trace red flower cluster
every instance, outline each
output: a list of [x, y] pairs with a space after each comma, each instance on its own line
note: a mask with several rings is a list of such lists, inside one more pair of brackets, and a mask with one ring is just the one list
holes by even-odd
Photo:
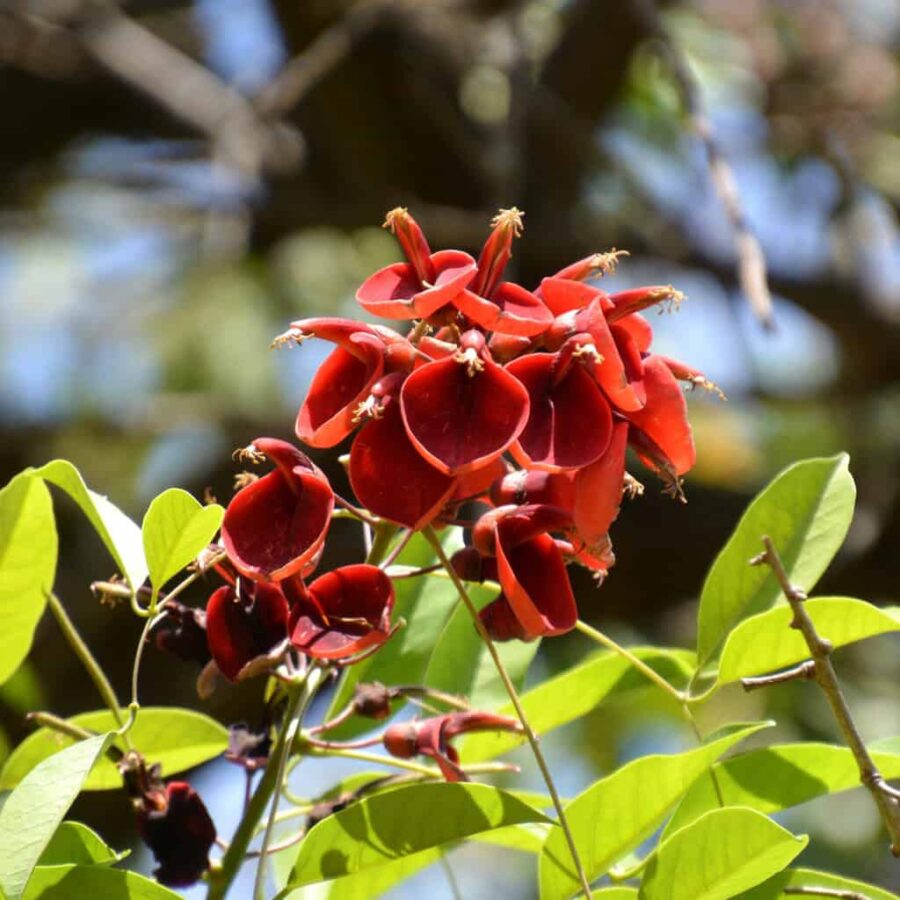
[[[408, 262], [392, 264], [366, 279], [356, 298], [366, 311], [392, 320], [418, 320], [405, 336], [385, 326], [335, 318], [297, 320], [275, 345], [318, 337], [336, 346], [317, 372], [296, 420], [297, 437], [312, 448], [332, 448], [356, 430], [349, 456], [349, 480], [360, 503], [380, 517], [415, 530], [450, 515], [462, 501], [479, 498], [494, 506], [472, 530], [473, 547], [459, 569], [473, 577], [497, 579], [504, 592], [482, 615], [494, 637], [531, 639], [565, 632], [574, 626], [578, 614], [564, 565], [572, 559], [602, 575], [613, 561], [608, 534], [626, 485], [625, 456], [628, 446], [680, 496], [681, 477], [694, 465], [695, 452], [680, 380], [709, 386], [700, 372], [651, 352], [652, 329], [640, 311], [655, 305], [677, 303], [682, 296], [670, 286], [643, 287], [611, 295], [585, 281], [612, 266], [616, 253], [590, 256], [543, 280], [534, 292], [501, 279], [523, 222], [518, 209], [501, 211], [477, 261], [459, 250], [432, 252], [419, 226], [405, 209], [394, 209], [385, 223], [397, 237]], [[254, 493], [230, 506], [226, 547], [237, 568], [252, 578], [279, 578], [285, 572], [301, 571], [316, 556], [327, 519], [325, 494], [305, 493], [317, 470], [307, 461], [268, 488], [251, 487]], [[260, 540], [262, 517], [281, 523], [282, 541]], [[268, 511], [244, 516], [237, 509], [252, 506]], [[311, 512], [300, 522], [300, 503]], [[298, 485], [290, 495], [284, 482]]]
[[270, 460], [276, 468], [264, 476], [252, 479], [231, 499], [222, 524], [222, 540], [230, 565], [216, 567], [227, 583], [210, 595], [204, 618], [209, 649], [219, 671], [233, 682], [267, 670], [291, 646], [312, 658], [347, 663], [382, 644], [391, 635], [390, 616], [395, 597], [391, 580], [379, 567], [365, 564], [344, 566], [306, 583], [320, 561], [335, 501], [327, 478], [306, 455], [284, 441], [261, 437], [240, 453], [256, 462]]

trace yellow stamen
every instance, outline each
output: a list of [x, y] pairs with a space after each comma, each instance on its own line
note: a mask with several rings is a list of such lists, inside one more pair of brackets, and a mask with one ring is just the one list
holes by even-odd
[[524, 213], [516, 207], [506, 209], [501, 209], [491, 222], [491, 226], [494, 228], [504, 227], [512, 230], [515, 237], [520, 237], [524, 229], [523, 220]]
[[453, 357], [454, 361], [462, 365], [466, 365], [467, 374], [470, 378], [475, 376], [478, 373], [484, 370], [484, 362], [478, 355], [477, 351], [474, 348], [470, 347], [464, 350], [460, 350], [455, 353]]
[[279, 349], [284, 346], [294, 344], [298, 345], [313, 336], [304, 332], [297, 328], [291, 328], [283, 333], [275, 337], [270, 346], [270, 349]]
[[409, 216], [408, 208], [402, 207], [396, 207], [387, 213], [382, 227], [388, 229], [395, 234], [398, 226], [398, 223]]

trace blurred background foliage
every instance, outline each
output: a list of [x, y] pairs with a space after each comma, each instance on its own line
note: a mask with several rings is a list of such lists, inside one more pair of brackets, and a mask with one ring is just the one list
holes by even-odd
[[[607, 281], [615, 287], [672, 282], [690, 298], [678, 314], [654, 319], [659, 349], [702, 368], [729, 394], [728, 404], [695, 393], [690, 402], [700, 456], [684, 508], [663, 497], [649, 478], [645, 498], [625, 507], [613, 531], [618, 563], [600, 592], [577, 577], [583, 615], [626, 640], [690, 645], [702, 576], [752, 493], [788, 461], [847, 449], [859, 489], [858, 511], [847, 545], [819, 591], [895, 603], [900, 599], [900, 163], [900, 9], [894, 0], [681, 0], [655, 9], [644, 0], [49, 0], [2, 0], [0, 24], [0, 479], [59, 455], [74, 460], [90, 483], [138, 519], [154, 494], [174, 484], [227, 501], [231, 493], [231, 450], [259, 434], [290, 437], [295, 410], [326, 345], [270, 354], [268, 343], [291, 319], [316, 314], [356, 315], [353, 290], [368, 273], [399, 255], [380, 224], [387, 208], [406, 204], [425, 227], [433, 244], [476, 251], [498, 206], [524, 208], [527, 233], [516, 246], [515, 275], [528, 286], [576, 257], [615, 246], [632, 254]], [[547, 741], [568, 794], [629, 756], [686, 742], [676, 711], [648, 692], [646, 702], [607, 706]], [[734, 235], [657, 32], [661, 26], [687, 61], [768, 262], [776, 328], [764, 330], [739, 287]], [[139, 627], [126, 610], [100, 607], [86, 589], [89, 581], [110, 575], [110, 564], [73, 507], [59, 502], [63, 550], [58, 588], [122, 688]], [[805, 862], [836, 867], [898, 889], [900, 876], [887, 860], [868, 799], [858, 792], [793, 811], [788, 824], [814, 833]], [[1, 691], [3, 743], [16, 742], [27, 732], [22, 711], [44, 706], [66, 714], [97, 704], [51, 623], [43, 623], [31, 666]], [[897, 641], [884, 638], [838, 658], [863, 730], [872, 739], [899, 733]], [[719, 701], [731, 716], [776, 716], [781, 737], [835, 738], [815, 688], [796, 685], [746, 697], [728, 691]], [[146, 670], [147, 701], [195, 705], [193, 674], [151, 653]], [[475, 847], [459, 867], [464, 897], [486, 897], [498, 889], [495, 851]], [[254, 717], [259, 685], [218, 692], [212, 711], [226, 721]], [[94, 796], [77, 810], [106, 831], [128, 827], [123, 798]], [[560, 669], [587, 651], [580, 637], [547, 642], [534, 676]], [[358, 536], [341, 526], [328, 547], [332, 563], [358, 556]], [[510, 854], [505, 896], [529, 896], [528, 871]], [[209, 802], [224, 832], [239, 784]], [[343, 479], [334, 458], [322, 460], [332, 478]], [[416, 897], [421, 878], [396, 893]]]

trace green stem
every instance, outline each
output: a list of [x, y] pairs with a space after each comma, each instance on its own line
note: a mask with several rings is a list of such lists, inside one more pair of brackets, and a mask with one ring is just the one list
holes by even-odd
[[[576, 623], [576, 629], [599, 644], [618, 654], [655, 685], [661, 689], [678, 702], [698, 742], [702, 743], [702, 736], [690, 708], [688, 694], [677, 689], [648, 665], [629, 650], [623, 647], [607, 635], [580, 620]], [[715, 772], [710, 768], [709, 773], [720, 806], [724, 806], [722, 791]]]
[[[65, 637], [84, 667], [113, 716], [119, 729], [123, 728], [127, 722], [112, 686], [101, 667], [82, 638], [58, 597], [50, 592], [47, 596], [49, 606]], [[131, 745], [127, 734], [122, 735], [130, 749]]]
[[[264, 772], [235, 834], [218, 866], [210, 870], [207, 900], [223, 900], [243, 862], [251, 840], [271, 798], [278, 788], [281, 757], [294, 741], [287, 741], [288, 728], [286, 724], [281, 729]], [[291, 691], [284, 719], [285, 723], [290, 723], [304, 699], [308, 689], [305, 682]]]
[[367, 555], [366, 562], [371, 565], [378, 565], [383, 561], [387, 554], [390, 547], [390, 544], [400, 527], [390, 522], [381, 521], [373, 530], [373, 539], [371, 549]]
[[465, 587], [446, 555], [440, 540], [432, 527], [428, 526], [423, 533], [432, 545], [438, 558], [451, 578], [462, 601], [471, 615], [476, 629], [486, 647], [522, 725], [533, 755], [552, 800], [560, 825], [565, 836], [576, 872], [587, 900], [591, 897], [591, 888], [561, 801], [548, 766], [541, 750], [537, 736], [528, 720], [517, 691], [502, 661], [492, 640], [480, 618], [478, 612]]
[[579, 620], [576, 625], [577, 630], [594, 641], [619, 655], [657, 686], [668, 694], [680, 704], [684, 704], [685, 696], [647, 664], [631, 652], [620, 645], [606, 634]]
[[270, 845], [277, 814], [280, 795], [280, 788], [284, 780], [289, 756], [303, 717], [321, 681], [321, 670], [315, 667], [308, 675], [296, 697], [291, 697], [282, 724], [282, 728], [278, 738], [280, 746], [276, 748], [276, 756], [278, 760], [275, 781], [276, 788], [271, 804], [271, 808], [259, 852], [259, 857], [253, 891], [254, 900], [264, 900], [265, 877], [268, 849]]

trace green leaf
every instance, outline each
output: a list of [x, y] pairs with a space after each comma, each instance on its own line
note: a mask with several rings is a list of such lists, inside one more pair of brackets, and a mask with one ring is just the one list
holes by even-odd
[[782, 872], [742, 896], [742, 900], [795, 900], [797, 893], [785, 893], [784, 889], [789, 887], [824, 888], [833, 891], [844, 891], [857, 894], [869, 900], [900, 900], [897, 895], [884, 889], [855, 880], [819, 871], [798, 868]]
[[95, 866], [60, 866], [38, 866], [29, 882], [24, 895], [24, 900], [72, 900], [76, 898], [97, 898], [101, 900], [179, 900], [179, 894], [133, 871]]
[[786, 867], [808, 844], [808, 836], [795, 836], [762, 814], [750, 809], [735, 807], [711, 811], [662, 842], [645, 870], [639, 893], [641, 900], [726, 900], [761, 883]]
[[81, 865], [104, 865], [116, 863], [126, 856], [131, 851], [115, 852], [90, 827], [75, 821], [64, 821], [59, 826], [38, 861], [38, 866]]
[[358, 900], [379, 897], [401, 882], [439, 860], [445, 853], [445, 848], [437, 847], [405, 856], [359, 873], [338, 878], [324, 884], [320, 883], [291, 890], [285, 897], [291, 900]]
[[[468, 697], [474, 707], [490, 708], [508, 701], [508, 696], [491, 657], [475, 628], [468, 610], [463, 603], [458, 603], [448, 619], [435, 644], [424, 677], [424, 684], [435, 689]], [[497, 649], [503, 663], [517, 689], [521, 688], [529, 666], [539, 647], [541, 641], [510, 641], [497, 644]], [[471, 584], [467, 586], [468, 593], [479, 610], [497, 597], [500, 589], [484, 585]]]
[[637, 888], [625, 886], [616, 886], [597, 889], [592, 891], [591, 898], [600, 898], [600, 900], [634, 900], [639, 896]]
[[132, 588], [137, 589], [146, 579], [148, 570], [144, 555], [139, 527], [104, 496], [88, 489], [78, 470], [67, 460], [54, 460], [35, 470], [33, 474], [40, 477], [66, 492], [85, 514]]
[[32, 871], [81, 788], [93, 765], [103, 753], [109, 741], [109, 735], [99, 735], [67, 748], [42, 762], [27, 775], [9, 797], [0, 811], [0, 889], [8, 900], [19, 900]]
[[[652, 833], [672, 806], [715, 760], [742, 739], [771, 723], [754, 723], [740, 726], [694, 749], [677, 754], [644, 756], [631, 762], [590, 786], [566, 805], [565, 810], [589, 880], [593, 880], [607, 872], [612, 865]], [[559, 900], [570, 897], [579, 887], [566, 840], [560, 829], [555, 829], [548, 835], [539, 863], [541, 900]]]
[[430, 783], [411, 785], [364, 799], [318, 823], [303, 840], [291, 879], [292, 887], [359, 873], [409, 855], [496, 828], [529, 822], [551, 822], [547, 817], [505, 792], [487, 785], [472, 783]]
[[[406, 619], [406, 624], [377, 653], [360, 663], [346, 668], [333, 698], [327, 717], [331, 718], [346, 707], [357, 683], [379, 681], [388, 685], [421, 684], [434, 646], [452, 610], [459, 601], [457, 592], [449, 578], [423, 576], [403, 579], [395, 583], [396, 597], [392, 620]], [[418, 568], [430, 565], [435, 561], [434, 551], [421, 534], [416, 534], [398, 558], [398, 563]], [[331, 739], [345, 740], [372, 729], [375, 724], [372, 720], [355, 717], [342, 726], [328, 733]], [[394, 702], [393, 708], [398, 711], [402, 704]]]
[[[712, 768], [724, 805], [750, 807], [764, 813], [771, 813], [806, 802], [820, 796], [860, 787], [859, 772], [852, 753], [848, 748], [822, 743], [805, 742], [776, 745], [747, 751], [715, 764]], [[698, 779], [685, 795], [663, 832], [664, 837], [693, 821], [705, 812], [721, 805], [711, 779]], [[894, 752], [878, 751], [874, 745], [869, 749], [878, 768], [886, 779], [900, 777], [900, 747]]]
[[0, 492], [0, 641], [0, 684], [13, 675], [30, 651], [35, 629], [46, 605], [48, 593], [52, 590], [58, 553], [58, 541], [50, 494], [43, 482], [26, 472], [15, 477]]
[[753, 500], [711, 568], [702, 590], [698, 618], [698, 664], [702, 667], [714, 656], [725, 636], [742, 618], [766, 610], [781, 594], [774, 576], [767, 566], [750, 566], [748, 561], [762, 551], [762, 536], [770, 536], [784, 564], [791, 581], [809, 591], [827, 567], [846, 535], [853, 513], [855, 486], [848, 469], [849, 458], [845, 453], [831, 458], [811, 459], [791, 465]]
[[[165, 777], [201, 764], [221, 754], [227, 747], [228, 731], [219, 723], [201, 713], [179, 708], [145, 707], [140, 709], [129, 735], [135, 747], [152, 763], [160, 763]], [[12, 789], [37, 765], [60, 750], [75, 743], [73, 739], [43, 727], [30, 735], [14, 749], [0, 773], [0, 790]], [[84, 790], [103, 790], [121, 788], [121, 776], [113, 763], [103, 758], [88, 777], [84, 785]], [[80, 713], [68, 720], [73, 724], [95, 732], [111, 731], [115, 726], [115, 720], [108, 710]], [[121, 738], [117, 738], [116, 745], [125, 750]]]
[[[595, 710], [604, 700], [629, 691], [647, 688], [651, 683], [624, 659], [613, 652], [603, 651], [589, 657], [578, 665], [538, 685], [521, 696], [521, 700], [528, 719], [537, 734], [543, 735]], [[685, 684], [693, 669], [694, 655], [689, 651], [660, 648], [630, 648], [631, 652], [676, 686]], [[469, 735], [460, 745], [463, 758], [468, 762], [491, 759], [524, 743], [526, 737], [513, 733], [482, 733]], [[514, 716], [512, 704], [506, 704], [498, 712]]]
[[[788, 606], [779, 606], [745, 620], [730, 633], [723, 648], [718, 673], [718, 683], [723, 684], [747, 677], [775, 671], [810, 657], [808, 646], [800, 633], [790, 627], [792, 612]], [[896, 608], [881, 609], [861, 600], [838, 597], [813, 598], [805, 603], [805, 607], [821, 636], [828, 639], [835, 648], [870, 637], [890, 632], [900, 631], [900, 611]]]
[[172, 488], [163, 492], [152, 501], [142, 522], [142, 539], [153, 590], [154, 599], [162, 586], [195, 559], [210, 542], [220, 527], [225, 510], [217, 504], [202, 505], [190, 494], [178, 488]]

